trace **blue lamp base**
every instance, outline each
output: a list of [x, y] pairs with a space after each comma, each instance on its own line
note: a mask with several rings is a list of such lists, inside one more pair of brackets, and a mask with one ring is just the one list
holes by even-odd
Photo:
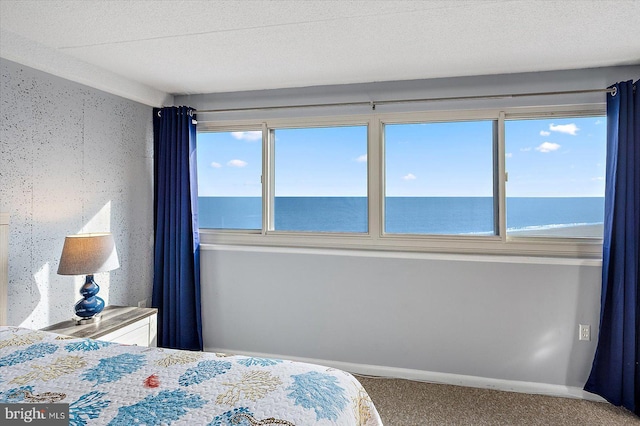
[[93, 274], [86, 276], [85, 284], [80, 288], [80, 294], [84, 297], [75, 304], [76, 324], [86, 324], [86, 323], [99, 321], [101, 317], [101, 313], [104, 308], [105, 304], [103, 299], [97, 296], [100, 287], [95, 283]]

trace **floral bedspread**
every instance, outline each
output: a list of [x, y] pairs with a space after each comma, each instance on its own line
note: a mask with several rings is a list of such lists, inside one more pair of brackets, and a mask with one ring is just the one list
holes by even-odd
[[15, 327], [0, 327], [0, 403], [69, 403], [69, 425], [164, 425], [172, 424], [221, 426], [288, 425], [304, 426], [319, 425], [347, 425], [370, 426], [382, 425], [378, 413], [364, 389], [354, 377], [343, 371], [317, 365], [274, 359], [130, 346], [87, 339], [73, 339], [51, 333]]

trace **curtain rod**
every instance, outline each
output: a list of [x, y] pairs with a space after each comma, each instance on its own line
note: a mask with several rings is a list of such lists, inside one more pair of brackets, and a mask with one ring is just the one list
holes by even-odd
[[279, 106], [249, 107], [221, 109], [195, 110], [194, 113], [215, 113], [232, 112], [288, 109], [307, 108], [330, 107], [359, 106], [369, 105], [374, 111], [377, 105], [385, 105], [407, 103], [434, 102], [439, 101], [476, 100], [515, 98], [523, 97], [540, 96], [593, 93], [605, 92], [610, 93], [615, 96], [618, 88], [614, 87], [613, 88], [580, 90], [531, 93], [522, 93], [498, 95], [490, 96], [486, 95], [451, 97], [393, 100], [369, 101], [343, 102], [316, 104], [306, 104]]

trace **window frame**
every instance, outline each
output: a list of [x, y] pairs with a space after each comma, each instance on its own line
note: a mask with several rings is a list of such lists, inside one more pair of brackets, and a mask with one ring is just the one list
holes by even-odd
[[389, 125], [418, 124], [445, 123], [470, 122], [491, 121], [493, 130], [492, 143], [492, 193], [493, 205], [494, 213], [493, 217], [494, 235], [482, 236], [479, 238], [488, 239], [495, 239], [500, 236], [499, 206], [500, 204], [500, 180], [498, 176], [500, 168], [499, 160], [500, 156], [499, 127], [499, 121], [500, 113], [497, 117], [492, 114], [484, 114], [481, 112], [474, 112], [472, 118], [468, 112], [453, 116], [452, 112], [447, 114], [446, 118], [434, 113], [429, 121], [421, 120], [422, 114], [411, 116], [408, 115], [401, 120], [399, 118], [383, 119], [380, 120], [381, 167], [380, 173], [381, 197], [381, 207], [380, 218], [381, 222], [380, 235], [387, 237], [396, 237], [400, 238], [408, 236], [428, 237], [461, 238], [468, 239], [470, 235], [442, 234], [424, 234], [394, 233], [388, 232], [384, 229], [386, 208], [386, 158], [385, 154], [386, 144], [384, 126]]
[[[370, 126], [369, 122], [355, 122], [348, 119], [337, 124], [335, 119], [330, 119], [328, 124], [315, 123], [312, 125], [292, 125], [288, 119], [284, 125], [275, 126], [276, 122], [271, 122], [272, 125], [268, 125], [268, 163], [269, 177], [268, 184], [269, 188], [268, 211], [268, 226], [265, 233], [271, 235], [280, 235], [299, 234], [308, 236], [323, 235], [348, 235], [352, 236], [369, 235], [370, 231], [358, 233], [346, 232], [318, 232], [283, 230], [275, 230], [275, 164], [276, 160], [275, 147], [276, 142], [275, 137], [276, 130], [299, 129], [350, 127], [358, 126], [367, 128], [367, 151], [369, 151], [370, 143]], [[369, 199], [370, 193], [369, 185], [370, 181], [370, 172], [369, 163], [367, 159], [367, 200]], [[367, 211], [368, 217], [371, 215]], [[369, 203], [366, 207], [370, 208]], [[306, 120], [300, 120], [306, 122]]]
[[[261, 191], [262, 217], [262, 229], [264, 229], [265, 218], [265, 214], [264, 210], [265, 206], [264, 200], [265, 192], [264, 178], [265, 166], [264, 144], [265, 134], [264, 122], [257, 125], [255, 121], [224, 125], [219, 126], [217, 125], [212, 126], [211, 123], [204, 123], [199, 121], [196, 127], [197, 133], [222, 133], [256, 131], [261, 131], [262, 135], [261, 150], [262, 164], [261, 168], [262, 172], [261, 179], [262, 186]], [[255, 235], [263, 233], [261, 229], [228, 229], [206, 228], [200, 228], [200, 233], [204, 230], [216, 232], [222, 232], [236, 234], [250, 234]], [[197, 152], [197, 142], [196, 144], [196, 154]]]
[[[594, 259], [602, 258], [602, 239], [592, 238], [576, 238], [508, 236], [506, 230], [506, 196], [505, 121], [515, 119], [535, 119], [559, 117], [573, 117], [606, 116], [606, 105], [602, 102], [589, 104], [431, 111], [421, 111], [388, 113], [373, 111], [369, 114], [334, 116], [318, 116], [256, 120], [247, 119], [220, 121], [204, 121], [200, 116], [197, 132], [262, 130], [262, 193], [263, 225], [262, 230], [252, 230], [200, 229], [201, 244], [208, 244], [330, 249], [345, 249], [436, 253], [449, 254], [484, 254]], [[384, 125], [438, 122], [473, 121], [494, 120], [493, 168], [494, 172], [494, 219], [497, 235], [489, 236], [465, 235], [392, 234], [384, 232], [385, 165], [384, 160]], [[273, 129], [354, 126], [367, 126], [367, 169], [368, 233], [325, 233], [273, 230], [273, 224], [275, 163]]]

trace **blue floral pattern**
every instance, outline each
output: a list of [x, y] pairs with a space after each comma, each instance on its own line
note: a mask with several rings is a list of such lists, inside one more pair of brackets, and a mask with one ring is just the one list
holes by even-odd
[[88, 420], [95, 419], [99, 417], [103, 409], [107, 407], [111, 401], [104, 399], [106, 393], [95, 391], [91, 392], [81, 396], [80, 398], [69, 405], [69, 424], [72, 426], [85, 426]]
[[179, 378], [179, 384], [182, 386], [188, 386], [201, 383], [207, 380], [209, 380], [217, 376], [226, 372], [231, 369], [231, 363], [227, 361], [206, 360], [198, 363], [196, 367], [190, 368]]
[[143, 400], [133, 405], [119, 408], [117, 416], [108, 424], [115, 426], [126, 426], [143, 423], [148, 426], [155, 425], [167, 424], [177, 420], [187, 413], [187, 409], [200, 408], [205, 404], [205, 400], [198, 395], [188, 393], [179, 389], [170, 391], [163, 391], [154, 396], [149, 396]]
[[99, 350], [100, 348], [113, 344], [109, 342], [93, 340], [86, 339], [77, 342], [73, 342], [65, 345], [65, 349], [69, 352], [80, 351], [90, 351]]
[[241, 359], [236, 362], [247, 367], [256, 366], [260, 366], [265, 367], [275, 365], [283, 362], [281, 360], [264, 358], [250, 357], [249, 358]]
[[37, 343], [24, 349], [18, 350], [4, 357], [0, 358], [0, 367], [10, 366], [30, 361], [36, 358], [40, 358], [58, 351], [58, 346], [50, 343]]
[[239, 423], [235, 416], [238, 414], [247, 414], [253, 417], [253, 413], [249, 411], [248, 407], [238, 407], [217, 416], [215, 416], [211, 423], [207, 426], [251, 426], [248, 420], [242, 419]]
[[338, 378], [328, 375], [312, 371], [307, 373], [292, 376], [294, 383], [286, 390], [293, 390], [287, 395], [294, 399], [296, 405], [300, 405], [305, 408], [315, 410], [317, 420], [326, 419], [334, 421], [337, 420], [338, 415], [345, 407], [348, 401], [344, 394], [344, 389], [336, 384]]
[[101, 359], [98, 366], [87, 370], [82, 376], [82, 380], [95, 381], [97, 385], [119, 380], [124, 376], [140, 369], [145, 365], [145, 357], [142, 355], [137, 355], [124, 353], [110, 358]]

